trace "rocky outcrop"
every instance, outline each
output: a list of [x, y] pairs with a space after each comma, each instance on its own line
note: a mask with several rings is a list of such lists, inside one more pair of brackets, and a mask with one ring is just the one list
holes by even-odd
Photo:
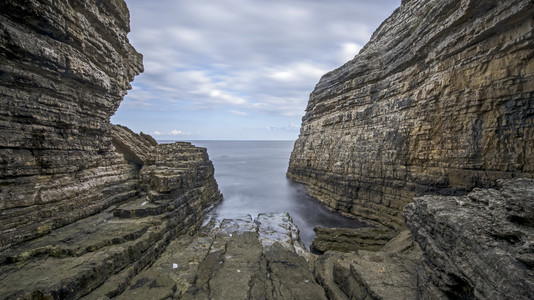
[[25, 0], [21, 1], [1, 1], [0, 6], [0, 121], [0, 249], [4, 249], [22, 241], [48, 233], [52, 230], [96, 213], [135, 194], [138, 167], [125, 161], [114, 149], [109, 118], [114, 114], [134, 77], [143, 70], [141, 57], [128, 42], [129, 13], [123, 0], [101, 1], [73, 1]]
[[329, 299], [341, 300], [350, 299], [419, 299], [417, 284], [417, 271], [420, 266], [421, 251], [417, 245], [413, 243], [411, 234], [406, 230], [394, 238], [378, 251], [359, 250], [351, 253], [345, 253], [329, 251], [317, 259], [315, 263], [315, 273], [316, 279], [324, 288]]
[[401, 210], [413, 197], [428, 194], [456, 195], [465, 193], [475, 187], [493, 187], [498, 179], [534, 176], [534, 128], [533, 124], [534, 94], [534, 24], [532, 20], [534, 6], [531, 0], [482, 1], [462, 0], [405, 1], [376, 31], [369, 42], [352, 61], [323, 76], [310, 97], [300, 134], [291, 156], [287, 177], [306, 185], [310, 194], [331, 208], [397, 229], [405, 227]]
[[298, 236], [298, 230], [287, 213], [280, 214], [260, 214], [254, 221], [250, 215], [236, 216], [230, 219], [216, 216], [194, 236], [183, 236], [171, 242], [166, 252], [149, 268], [143, 271], [134, 278], [131, 285], [116, 299], [164, 299], [168, 298], [179, 299], [326, 299], [324, 291], [315, 281], [307, 261], [311, 260]]
[[157, 146], [157, 141], [155, 144], [150, 140], [150, 136], [140, 134], [138, 135], [125, 126], [115, 125], [112, 128], [112, 141], [116, 151], [124, 155], [125, 159], [136, 164], [140, 167], [144, 164], [147, 159], [147, 157], [151, 152], [153, 146]]
[[158, 145], [152, 137], [144, 134], [137, 135], [127, 128], [110, 124], [109, 117], [113, 115], [135, 75], [142, 71], [141, 57], [128, 42], [126, 35], [129, 30], [129, 13], [123, 0], [97, 1], [69, 1], [25, 0], [21, 1], [1, 1], [0, 6], [0, 164], [0, 298], [44, 299], [73, 299], [84, 297], [92, 298], [95, 293], [112, 296], [123, 292], [136, 274], [153, 263], [163, 252], [170, 241], [180, 235], [197, 231], [207, 211], [222, 199], [214, 178], [214, 169], [205, 149], [195, 147], [188, 143]]
[[[188, 143], [180, 143], [152, 146], [145, 143], [136, 145], [132, 142], [146, 141], [144, 138], [122, 127], [115, 126], [113, 139], [119, 141], [124, 149], [129, 149], [126, 153], [133, 153], [133, 149], [137, 149], [137, 156], [146, 158], [138, 174], [136, 183], [131, 192], [131, 197], [92, 216], [54, 230], [42, 237], [18, 244], [0, 252], [0, 298], [30, 298], [34, 297], [73, 298], [87, 297], [92, 300], [96, 294], [113, 297], [125, 290], [134, 276], [144, 268], [151, 265], [163, 252], [170, 241], [180, 235], [195, 232], [200, 226], [205, 213], [222, 199], [214, 178], [214, 168], [208, 158], [206, 149], [195, 147]], [[132, 165], [138, 167], [137, 162], [131, 161]]]
[[443, 291], [450, 299], [534, 299], [534, 180], [519, 179], [508, 181], [501, 181], [499, 189], [475, 189], [466, 196], [460, 197], [426, 196], [417, 198], [404, 209], [407, 224], [424, 253], [423, 264], [419, 274], [419, 287], [424, 298], [436, 300], [436, 291]]

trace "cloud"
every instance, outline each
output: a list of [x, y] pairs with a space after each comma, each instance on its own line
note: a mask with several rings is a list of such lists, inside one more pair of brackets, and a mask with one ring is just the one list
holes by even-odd
[[185, 132], [180, 130], [173, 130], [169, 132], [164, 132], [156, 130], [152, 132], [153, 135], [160, 136], [168, 136], [170, 135], [175, 136], [186, 135], [190, 135], [193, 133], [189, 132]]
[[362, 48], [362, 46], [356, 43], [352, 43], [351, 42], [347, 43], [343, 43], [341, 46], [340, 57], [343, 60], [348, 61], [353, 59], [359, 52]]
[[312, 63], [299, 62], [295, 62], [285, 66], [281, 66], [272, 70], [273, 71], [268, 72], [267, 76], [279, 82], [284, 82], [288, 83], [292, 82], [304, 85], [305, 84], [312, 80], [317, 80], [321, 76], [329, 70], [322, 68], [322, 67]]
[[245, 112], [236, 110], [230, 110], [229, 112], [232, 114], [240, 116], [248, 116], [249, 114]]
[[298, 131], [300, 128], [300, 126], [293, 123], [288, 124], [290, 125], [279, 127], [281, 126], [268, 126], [264, 129], [271, 132], [273, 131], [284, 132], [298, 132]]
[[[148, 132], [153, 131], [156, 136], [172, 137], [172, 128], [182, 128], [184, 133], [201, 129], [203, 133], [202, 138], [217, 138], [216, 132], [237, 132], [237, 128], [254, 128], [263, 130], [268, 126], [272, 127], [271, 133], [276, 133], [281, 124], [299, 124], [310, 94], [322, 75], [352, 59], [367, 41], [378, 26], [399, 5], [401, 0], [334, 0], [330, 1], [286, 0], [257, 1], [241, 0], [160, 0], [156, 1], [136, 0], [126, 0], [130, 13], [131, 31], [128, 36], [131, 43], [144, 57], [145, 72], [137, 76], [113, 121]], [[148, 116], [168, 115], [169, 121], [164, 124], [156, 117]], [[277, 118], [276, 123], [270, 122], [269, 118]], [[216, 122], [216, 125], [206, 125], [206, 122]], [[248, 118], [235, 118], [236, 114]], [[194, 133], [187, 137], [194, 138]]]
[[241, 0], [174, 1], [170, 0], [151, 1], [139, 0], [127, 0], [131, 15], [131, 31], [129, 38], [138, 51], [144, 54], [145, 74], [136, 79], [125, 101], [127, 107], [143, 106], [147, 109], [180, 110], [200, 110], [225, 108], [238, 111], [248, 110], [255, 112], [279, 115], [294, 115], [303, 113], [309, 95], [321, 75], [351, 59], [368, 39], [375, 28], [401, 1], [374, 1], [338, 0], [329, 2], [296, 0], [291, 2], [279, 0], [260, 2]]
[[184, 132], [180, 130], [172, 130], [170, 134], [175, 136], [178, 135], [191, 135], [191, 132]]

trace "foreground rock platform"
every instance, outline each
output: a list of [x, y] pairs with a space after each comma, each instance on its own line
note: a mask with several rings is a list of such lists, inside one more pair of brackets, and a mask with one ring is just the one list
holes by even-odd
[[414, 243], [410, 232], [406, 230], [392, 239], [377, 251], [360, 250], [347, 253], [332, 251], [328, 251], [317, 259], [314, 270], [316, 279], [325, 289], [328, 299], [342, 300], [355, 299], [419, 299], [417, 279], [417, 271], [420, 267], [421, 251], [418, 246]]
[[226, 218], [222, 216], [215, 216], [194, 236], [183, 236], [171, 242], [164, 254], [149, 268], [141, 272], [131, 280], [131, 285], [116, 299], [288, 299], [327, 299], [323, 288], [316, 283], [309, 264], [313, 262], [312, 255], [306, 251], [298, 235], [298, 230], [287, 213], [279, 214], [260, 214], [254, 219], [249, 215]]

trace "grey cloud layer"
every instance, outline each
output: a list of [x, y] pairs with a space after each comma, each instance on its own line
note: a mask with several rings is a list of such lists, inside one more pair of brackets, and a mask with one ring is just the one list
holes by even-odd
[[131, 108], [141, 107], [171, 110], [225, 109], [232, 114], [262, 112], [280, 115], [302, 115], [307, 97], [322, 74], [342, 64], [354, 56], [360, 47], [364, 45], [381, 21], [390, 14], [401, 1], [358, 1], [354, 0], [318, 1], [306, 1], [205, 0], [159, 1], [126, 0], [131, 12], [132, 31], [129, 37], [134, 46], [144, 55], [145, 73], [136, 79], [124, 105]]

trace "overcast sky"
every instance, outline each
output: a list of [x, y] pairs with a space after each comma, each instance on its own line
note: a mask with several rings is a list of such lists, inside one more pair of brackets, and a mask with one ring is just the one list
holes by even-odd
[[133, 131], [149, 133], [159, 140], [168, 139], [184, 140], [213, 139], [295, 140], [299, 133], [301, 121], [309, 96], [322, 74], [340, 66], [355, 56], [374, 31], [400, 4], [400, 0], [269, 0], [126, 0], [131, 13], [131, 31], [128, 36], [134, 47], [144, 55], [144, 73], [136, 77], [130, 90], [111, 122], [129, 126]]

